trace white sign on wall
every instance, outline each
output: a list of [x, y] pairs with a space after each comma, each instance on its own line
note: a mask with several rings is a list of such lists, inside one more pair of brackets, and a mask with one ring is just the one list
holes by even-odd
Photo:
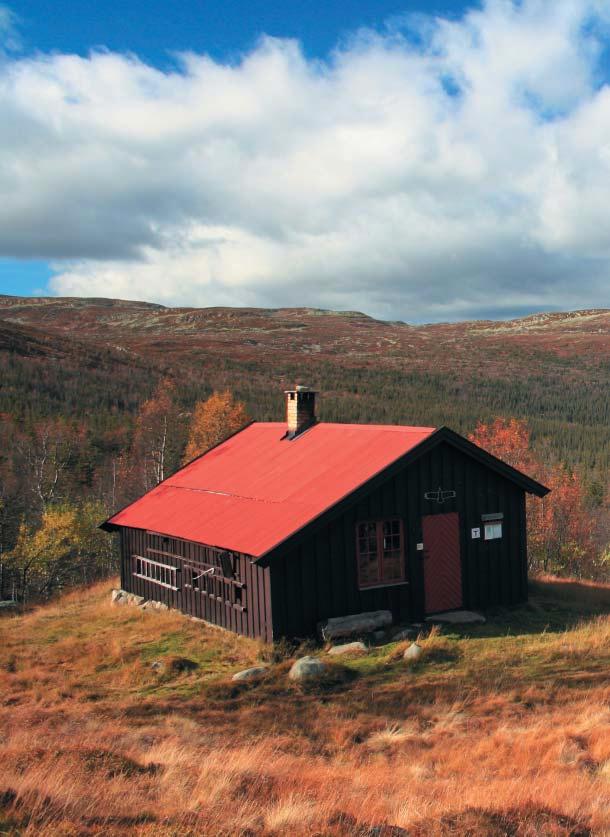
[[481, 531], [480, 528], [472, 528], [471, 531], [471, 535], [472, 539], [480, 539], [481, 535]]

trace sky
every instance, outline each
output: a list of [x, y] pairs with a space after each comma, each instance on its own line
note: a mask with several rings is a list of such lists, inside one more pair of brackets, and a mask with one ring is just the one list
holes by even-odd
[[492, 0], [479, 3], [367, 0], [304, 3], [131, 0], [116, 2], [25, 0], [4, 6], [0, 0], [0, 293], [143, 299], [168, 305], [302, 306], [363, 311], [376, 317], [418, 322], [523, 316], [534, 312], [610, 306], [610, 4], [604, 0]]

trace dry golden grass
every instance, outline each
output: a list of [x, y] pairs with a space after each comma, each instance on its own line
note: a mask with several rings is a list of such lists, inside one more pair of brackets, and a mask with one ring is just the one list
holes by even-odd
[[[109, 605], [110, 584], [101, 584], [30, 613], [0, 619], [0, 833], [20, 835], [329, 835], [413, 835], [610, 835], [610, 590], [603, 587], [547, 581], [537, 583], [530, 606], [497, 613], [494, 622], [458, 635], [435, 631], [421, 639], [425, 652], [420, 662], [406, 668], [395, 645], [383, 646], [364, 657], [347, 660], [328, 687], [304, 689], [286, 680], [289, 661], [274, 663], [268, 676], [258, 683], [239, 685], [230, 682], [230, 673], [257, 662], [262, 650], [256, 643], [205, 626], [173, 613], [149, 613]], [[170, 662], [185, 658], [199, 664], [195, 672], [181, 671]], [[165, 663], [160, 673], [150, 669], [154, 659]]]

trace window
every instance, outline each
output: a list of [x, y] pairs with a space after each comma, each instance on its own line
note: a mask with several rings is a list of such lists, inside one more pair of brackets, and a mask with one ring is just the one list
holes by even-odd
[[191, 587], [195, 590], [199, 590], [200, 573], [195, 569], [193, 567], [190, 571], [191, 579], [190, 583]]
[[400, 583], [405, 580], [405, 569], [402, 521], [398, 519], [364, 522], [357, 524], [357, 531], [356, 535], [359, 584], [360, 588]]
[[145, 579], [161, 586], [167, 587], [174, 590], [178, 589], [176, 581], [176, 577], [177, 569], [172, 566], [134, 555], [134, 569], [133, 574], [138, 577]]
[[492, 522], [490, 523], [484, 523], [484, 540], [491, 540], [498, 539], [502, 538], [502, 522]]
[[225, 551], [221, 552], [219, 557], [223, 575], [226, 578], [233, 578], [234, 574], [232, 561], [229, 553]]

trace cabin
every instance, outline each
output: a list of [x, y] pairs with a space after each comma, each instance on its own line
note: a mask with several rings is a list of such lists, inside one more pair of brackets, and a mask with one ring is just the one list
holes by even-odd
[[396, 623], [418, 621], [429, 615], [462, 608], [478, 609], [519, 603], [527, 599], [526, 492], [543, 498], [549, 489], [447, 428], [327, 423], [316, 421], [316, 393], [304, 386], [286, 392], [286, 422], [254, 422], [186, 465], [101, 525], [120, 536], [122, 589], [239, 633], [267, 641], [316, 635], [318, 624], [328, 618], [384, 609], [390, 610]]

